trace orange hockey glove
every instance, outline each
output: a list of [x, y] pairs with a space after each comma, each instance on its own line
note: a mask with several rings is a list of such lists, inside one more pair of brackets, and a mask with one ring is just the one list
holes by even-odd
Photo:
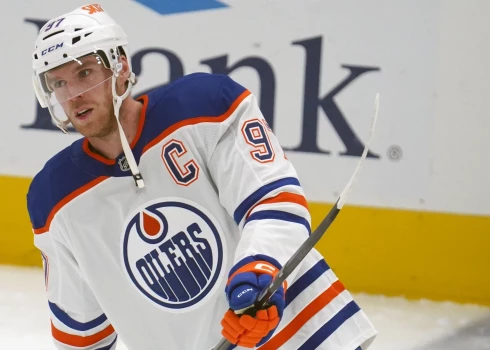
[[257, 311], [255, 318], [247, 314], [241, 315], [236, 315], [233, 310], [228, 310], [221, 323], [223, 329], [221, 334], [233, 344], [248, 348], [253, 348], [259, 344], [270, 332], [276, 328], [280, 320], [277, 310], [277, 308], [274, 304], [267, 309]]

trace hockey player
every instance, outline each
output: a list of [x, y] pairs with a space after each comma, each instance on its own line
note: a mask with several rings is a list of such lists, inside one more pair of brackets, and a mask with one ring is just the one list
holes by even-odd
[[202, 73], [191, 74], [136, 99], [130, 95], [136, 79], [131, 66], [126, 35], [99, 4], [84, 5], [50, 21], [40, 30], [33, 55], [33, 82], [40, 105], [48, 108], [56, 124], [65, 132], [70, 123], [83, 137], [50, 159], [33, 180], [26, 198], [36, 244], [43, 256], [52, 335], [57, 349], [115, 349], [118, 334], [130, 350], [211, 350], [223, 336], [239, 348], [284, 349], [366, 350], [377, 332], [317, 251], [313, 250], [271, 299], [267, 307], [253, 316], [239, 314], [252, 305], [261, 289], [293, 254], [310, 233], [310, 217], [306, 200], [295, 171], [263, 117], [253, 94], [227, 76]]

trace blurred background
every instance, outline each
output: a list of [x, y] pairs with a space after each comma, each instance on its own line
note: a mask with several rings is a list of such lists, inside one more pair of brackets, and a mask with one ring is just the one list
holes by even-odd
[[[315, 228], [343, 190], [358, 161], [368, 135], [375, 94], [380, 93], [379, 118], [369, 155], [343, 211], [317, 247], [378, 328], [379, 335], [369, 350], [490, 349], [490, 29], [488, 0], [343, 0], [105, 0], [98, 3], [125, 29], [129, 37], [133, 70], [140, 79], [134, 90], [136, 96], [190, 73], [197, 71], [228, 74], [259, 96], [260, 107], [296, 169], [308, 198]], [[25, 0], [9, 3], [2, 13], [1, 56], [4, 81], [0, 97], [4, 116], [0, 133], [3, 147], [0, 156], [0, 187], [3, 200], [0, 208], [0, 349], [54, 349], [50, 337], [49, 309], [45, 298], [41, 254], [34, 246], [25, 198], [31, 179], [51, 156], [81, 136], [75, 133], [64, 135], [52, 124], [48, 111], [39, 108], [31, 83], [31, 56], [38, 31], [48, 20], [86, 4], [71, 0]], [[117, 349], [126, 349], [122, 342]]]

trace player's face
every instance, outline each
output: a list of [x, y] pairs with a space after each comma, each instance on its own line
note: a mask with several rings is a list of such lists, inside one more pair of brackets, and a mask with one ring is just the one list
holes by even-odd
[[111, 80], [112, 72], [103, 66], [100, 57], [92, 55], [80, 58], [77, 63], [77, 61], [70, 62], [46, 73], [46, 84], [53, 93], [68, 118], [74, 127], [85, 137], [105, 137], [117, 128], [112, 100]]

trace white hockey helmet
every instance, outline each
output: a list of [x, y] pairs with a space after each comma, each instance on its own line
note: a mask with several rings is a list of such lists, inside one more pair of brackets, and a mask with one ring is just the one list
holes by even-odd
[[43, 108], [48, 107], [53, 118], [58, 126], [65, 132], [69, 121], [61, 116], [59, 110], [55, 111], [55, 106], [63, 102], [56, 98], [46, 82], [45, 73], [64, 64], [74, 61], [81, 62], [77, 60], [87, 55], [98, 55], [105, 67], [113, 71], [113, 86], [122, 66], [120, 62], [120, 55], [122, 54], [128, 57], [128, 64], [131, 72], [127, 91], [121, 96], [117, 96], [113, 88], [113, 93], [115, 100], [119, 97], [123, 99], [127, 97], [136, 81], [135, 77], [131, 70], [128, 47], [127, 36], [123, 30], [104, 10], [100, 5], [94, 4], [81, 6], [73, 11], [55, 18], [47, 22], [41, 29], [35, 43], [35, 48], [32, 59], [34, 88], [39, 102]]
[[[35, 43], [35, 50], [33, 54], [33, 84], [38, 100], [42, 107], [47, 107], [57, 126], [65, 133], [70, 122], [65, 113], [62, 105], [80, 95], [99, 86], [108, 80], [112, 80], [112, 92], [114, 111], [124, 152], [137, 187], [142, 189], [145, 185], [130, 147], [119, 120], [119, 110], [123, 100], [129, 95], [133, 86], [136, 82], [135, 76], [131, 69], [126, 32], [97, 4], [83, 5], [73, 11], [55, 18], [46, 23], [41, 29]], [[47, 72], [68, 63], [76, 62], [83, 67], [85, 61], [84, 56], [95, 55], [98, 64], [102, 64], [112, 71], [112, 75], [97, 74], [75, 80], [74, 87], [69, 83], [62, 81], [50, 80]], [[116, 80], [122, 68], [121, 54], [127, 57], [130, 73], [126, 91], [120, 97], [116, 91]]]

